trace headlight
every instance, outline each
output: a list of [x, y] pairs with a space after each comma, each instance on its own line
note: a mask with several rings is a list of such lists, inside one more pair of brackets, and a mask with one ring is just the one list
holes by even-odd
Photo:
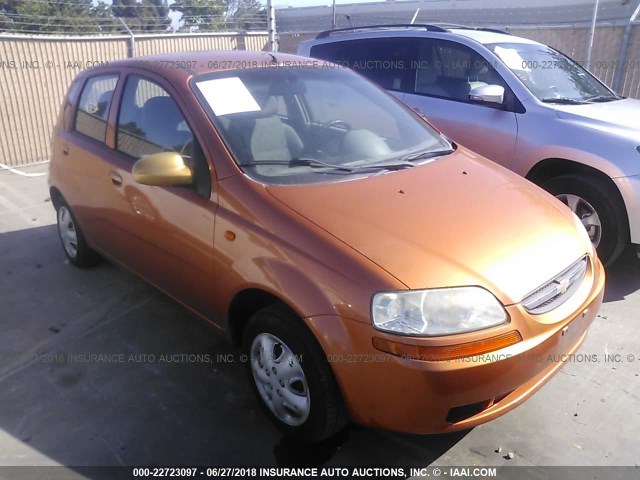
[[381, 330], [407, 335], [422, 336], [448, 335], [479, 330], [506, 323], [508, 316], [502, 305], [491, 293], [479, 287], [458, 287], [440, 289], [388, 292], [374, 294], [372, 301], [372, 317], [374, 326]]

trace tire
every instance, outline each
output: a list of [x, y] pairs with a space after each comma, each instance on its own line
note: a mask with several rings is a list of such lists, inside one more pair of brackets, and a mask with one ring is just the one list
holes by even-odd
[[[589, 224], [600, 223], [599, 234], [598, 227], [584, 225], [597, 248], [598, 256], [605, 265], [611, 265], [621, 253], [629, 240], [629, 228], [625, 207], [615, 186], [606, 180], [593, 175], [581, 174], [568, 174], [553, 178], [542, 183], [542, 187], [565, 203], [585, 222]], [[590, 221], [589, 213], [591, 209], [596, 212], [596, 220]]]
[[283, 305], [273, 305], [258, 311], [250, 320], [243, 333], [243, 346], [248, 358], [247, 366], [248, 376], [254, 392], [267, 415], [284, 434], [305, 443], [317, 443], [338, 433], [347, 424], [347, 415], [340, 392], [325, 354], [313, 335], [300, 318]]
[[87, 245], [85, 238], [73, 213], [67, 203], [61, 200], [56, 206], [58, 231], [62, 246], [66, 256], [70, 263], [79, 268], [90, 268], [100, 263], [101, 257]]

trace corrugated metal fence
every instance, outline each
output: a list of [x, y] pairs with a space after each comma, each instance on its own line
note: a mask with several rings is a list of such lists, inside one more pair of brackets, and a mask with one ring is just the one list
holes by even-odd
[[[0, 163], [11, 166], [16, 166], [46, 161], [49, 155], [50, 133], [57, 116], [60, 104], [69, 84], [79, 71], [112, 61], [125, 58], [129, 55], [131, 38], [127, 36], [99, 37], [66, 37], [6, 35], [0, 35]], [[266, 32], [244, 33], [212, 33], [206, 34], [142, 35], [135, 37], [135, 56], [181, 51], [224, 50], [264, 50], [268, 40]]]

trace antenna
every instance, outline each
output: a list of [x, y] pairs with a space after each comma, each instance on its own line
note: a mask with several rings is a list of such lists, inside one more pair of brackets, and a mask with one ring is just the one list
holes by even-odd
[[416, 20], [420, 10], [420, 8], [417, 8], [410, 22], [410, 24], [414, 24]]
[[637, 21], [638, 17], [640, 14], [640, 2], [638, 6], [632, 15], [630, 19], [630, 23], [633, 23]]

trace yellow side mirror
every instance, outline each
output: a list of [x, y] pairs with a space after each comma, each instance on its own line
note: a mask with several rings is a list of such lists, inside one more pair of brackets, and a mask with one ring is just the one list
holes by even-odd
[[133, 169], [133, 177], [135, 181], [141, 184], [157, 186], [185, 185], [189, 185], [193, 183], [193, 176], [191, 170], [184, 162], [182, 156], [175, 152], [162, 152], [143, 157], [134, 164]]

